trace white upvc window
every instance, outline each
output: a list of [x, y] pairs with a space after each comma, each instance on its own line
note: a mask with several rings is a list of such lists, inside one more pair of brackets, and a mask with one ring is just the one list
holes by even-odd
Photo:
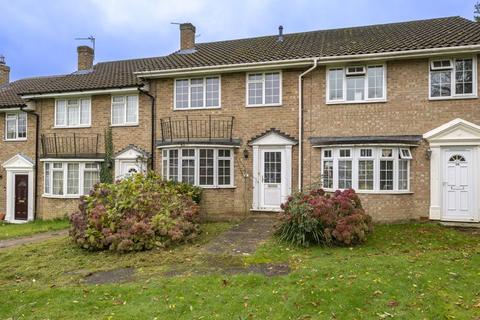
[[119, 96], [115, 95], [112, 96], [111, 117], [111, 123], [113, 126], [138, 125], [138, 110], [139, 108], [138, 95], [131, 95]]
[[282, 74], [279, 70], [274, 72], [256, 73], [247, 73], [246, 78], [247, 84], [246, 97], [247, 107], [264, 106], [278, 106], [282, 104]]
[[203, 187], [212, 188], [233, 187], [233, 176], [234, 172], [233, 163], [233, 150], [228, 148], [190, 147], [185, 148], [165, 149], [162, 152], [162, 169], [163, 177], [168, 180], [179, 181]]
[[359, 146], [357, 147], [337, 147], [322, 149], [322, 162], [321, 166], [322, 176], [322, 186], [328, 191], [333, 191], [337, 189], [343, 189], [352, 188], [361, 193], [367, 193], [371, 192], [382, 193], [408, 192], [410, 188], [410, 161], [412, 157], [410, 149], [405, 147], [377, 146]]
[[430, 60], [429, 75], [430, 88], [429, 91], [429, 99], [436, 99], [461, 98], [477, 97], [476, 74], [476, 57], [467, 57], [465, 58], [461, 58], [449, 59], [451, 58]]
[[220, 108], [221, 102], [221, 83], [220, 76], [210, 76], [206, 77], [181, 79], [175, 79], [174, 90], [174, 110], [195, 109], [216, 108]]
[[364, 65], [328, 68], [327, 73], [327, 91], [326, 96], [327, 103], [348, 103], [365, 102], [386, 101], [386, 64], [376, 64], [374, 65]]
[[87, 127], [91, 125], [91, 102], [90, 98], [85, 98], [75, 99], [60, 99], [56, 100], [55, 107], [55, 116], [54, 125], [56, 128], [69, 127]]
[[75, 198], [89, 193], [93, 188], [96, 183], [100, 182], [100, 168], [99, 163], [95, 162], [44, 162], [44, 196], [49, 197], [56, 197]]
[[19, 112], [17, 113], [7, 113], [5, 116], [5, 140], [10, 141], [19, 141], [27, 139], [27, 113], [23, 112]]

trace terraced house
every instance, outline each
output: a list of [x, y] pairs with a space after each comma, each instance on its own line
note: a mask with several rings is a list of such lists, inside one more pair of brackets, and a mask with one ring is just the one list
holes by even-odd
[[170, 55], [154, 58], [94, 63], [94, 51], [86, 46], [78, 47], [78, 71], [65, 75], [8, 81], [9, 68], [0, 60], [0, 128], [4, 135], [0, 148], [0, 212], [5, 212], [7, 220], [16, 222], [64, 215], [75, 210], [78, 196], [87, 193], [99, 179], [99, 168], [105, 154], [104, 128], [112, 127], [115, 154], [112, 169], [118, 179], [135, 172], [158, 171], [166, 178], [195, 184], [205, 188], [202, 209], [208, 219], [236, 218], [261, 211], [276, 212], [292, 192], [320, 184], [328, 191], [351, 188], [359, 192], [368, 212], [378, 221], [417, 219], [471, 222], [480, 221], [480, 113], [477, 58], [480, 51], [480, 25], [460, 17], [445, 18], [351, 28], [284, 34], [282, 28], [273, 36], [195, 44], [195, 27], [189, 23], [180, 25], [180, 49]]

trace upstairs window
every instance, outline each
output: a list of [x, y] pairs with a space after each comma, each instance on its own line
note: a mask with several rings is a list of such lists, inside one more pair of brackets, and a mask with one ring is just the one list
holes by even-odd
[[130, 95], [128, 96], [112, 96], [112, 106], [111, 113], [112, 111], [111, 120], [112, 125], [120, 126], [123, 125], [134, 125], [138, 124], [138, 95]]
[[280, 105], [282, 100], [281, 97], [281, 72], [268, 72], [266, 73], [253, 73], [247, 74], [247, 106], [265, 106]]
[[90, 126], [91, 112], [91, 104], [90, 99], [62, 99], [56, 101], [55, 110], [55, 127], [85, 127]]
[[182, 109], [220, 108], [220, 76], [213, 76], [211, 77], [185, 79], [179, 79], [175, 80], [175, 104], [174, 102], [175, 109], [181, 110]]
[[359, 102], [380, 101], [385, 99], [386, 86], [385, 69], [385, 65], [371, 65], [369, 66], [352, 66], [333, 68], [328, 69], [327, 76], [327, 102], [332, 103]]
[[27, 114], [24, 112], [20, 112], [18, 113], [7, 113], [5, 119], [6, 120], [5, 127], [5, 140], [27, 140]]
[[473, 58], [460, 58], [458, 59], [446, 59], [432, 60], [430, 63], [430, 98], [436, 99], [455, 97], [461, 97], [476, 96], [476, 60]]

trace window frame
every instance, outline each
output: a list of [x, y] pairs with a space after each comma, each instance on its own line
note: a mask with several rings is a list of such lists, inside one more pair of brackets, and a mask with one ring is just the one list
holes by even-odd
[[[209, 76], [189, 77], [181, 77], [173, 79], [173, 111], [197, 110], [220, 109], [222, 106], [222, 79], [221, 75], [207, 75]], [[191, 79], [203, 79], [203, 99], [204, 107], [191, 107]], [[207, 106], [207, 86], [206, 82], [207, 78], [218, 78], [219, 86], [218, 106]], [[182, 80], [188, 80], [188, 106], [185, 108], [177, 108], [177, 89], [176, 82]]]
[[[194, 185], [206, 189], [235, 188], [234, 169], [234, 149], [227, 147], [211, 147], [207, 145], [205, 146], [188, 146], [162, 149], [162, 167], [161, 171], [164, 179], [169, 180], [174, 179], [170, 175], [170, 150], [178, 150], [177, 165], [178, 171], [177, 169], [176, 181], [182, 181], [182, 162], [183, 158], [182, 150], [187, 149], [194, 149], [194, 162], [195, 170]], [[200, 149], [213, 150], [213, 158], [214, 162], [213, 169], [213, 184], [201, 185], [200, 182]], [[230, 150], [230, 184], [219, 184], [219, 177], [218, 172], [219, 164], [219, 160], [226, 160], [228, 157], [219, 156], [219, 150]], [[192, 159], [192, 156], [187, 156], [186, 159]]]
[[[339, 188], [339, 160], [352, 160], [352, 188], [359, 193], [386, 194], [399, 194], [412, 193], [410, 187], [411, 180], [410, 171], [412, 159], [400, 159], [400, 149], [411, 149], [410, 147], [404, 146], [372, 145], [360, 145], [356, 146], [326, 146], [321, 148], [321, 159], [320, 170], [322, 178], [324, 174], [324, 161], [333, 161], [333, 188], [323, 188], [330, 193], [336, 190], [344, 190]], [[373, 160], [373, 189], [367, 190], [363, 190], [359, 189], [359, 160]], [[393, 190], [380, 190], [380, 160], [393, 160]], [[407, 189], [403, 190], [399, 188], [399, 161], [407, 161]], [[340, 149], [350, 149], [350, 157], [344, 157], [340, 158]], [[361, 156], [360, 149], [372, 149], [372, 156]], [[382, 149], [392, 149], [392, 157], [382, 157]], [[332, 150], [332, 157], [324, 158], [324, 150]]]
[[[326, 100], [326, 104], [332, 104], [330, 105], [341, 104], [349, 104], [387, 102], [387, 62], [380, 62], [378, 63], [359, 64], [353, 65], [335, 65], [327, 66], [326, 71], [326, 94], [325, 96]], [[365, 67], [363, 75], [364, 79], [364, 100], [347, 100], [347, 69], [353, 67], [357, 68], [361, 67]], [[382, 90], [383, 98], [368, 98], [368, 69], [372, 67], [379, 67], [380, 65], [383, 69], [383, 92]], [[343, 74], [342, 89], [342, 99], [330, 99], [330, 91], [329, 70], [337, 70], [342, 69]], [[362, 74], [355, 75], [351, 74], [350, 77], [358, 77]]]
[[[67, 97], [55, 99], [54, 116], [54, 123], [53, 128], [57, 129], [68, 128], [87, 128], [91, 127], [92, 115], [92, 101], [91, 97]], [[77, 100], [79, 109], [79, 125], [69, 125], [68, 122], [69, 121], [68, 116], [68, 100]], [[65, 117], [66, 125], [59, 125], [57, 121], [57, 113], [58, 105], [59, 101], [65, 101]], [[89, 115], [88, 120], [89, 120], [87, 124], [81, 124], [82, 116], [81, 109], [82, 111], [82, 100], [88, 101], [88, 111]]]
[[[26, 141], [28, 138], [28, 114], [25, 112], [7, 112], [5, 115], [4, 141]], [[15, 138], [8, 138], [8, 117], [14, 116], [15, 118]], [[19, 133], [19, 115], [21, 114], [25, 115], [25, 137], [18, 137]]]
[[[111, 95], [111, 108], [110, 112], [111, 114], [110, 121], [110, 125], [113, 127], [131, 126], [135, 126], [139, 125], [139, 103], [140, 105], [139, 98], [140, 98], [138, 94], [126, 94], [122, 95]], [[113, 110], [114, 98], [116, 97], [121, 97], [124, 99], [123, 114], [123, 121], [122, 123], [114, 124], [113, 121], [113, 117], [114, 113]], [[128, 116], [127, 115], [127, 111], [128, 97], [136, 97], [136, 121], [134, 122], [128, 122], [127, 120]]]
[[[478, 98], [477, 77], [477, 58], [474, 54], [474, 56], [458, 56], [447, 58], [433, 58], [429, 59], [428, 68], [428, 100], [438, 100], [461, 99], [473, 99]], [[466, 94], [456, 94], [456, 87], [455, 89], [456, 81], [455, 75], [456, 69], [456, 60], [462, 60], [464, 59], [472, 59], [472, 93]], [[450, 96], [432, 96], [432, 72], [446, 71], [450, 70], [451, 83], [450, 84]], [[432, 69], [434, 61], [442, 61], [445, 60], [451, 60], [451, 67], [445, 68], [447, 67]]]
[[[250, 108], [261, 107], [278, 107], [283, 105], [283, 75], [282, 70], [272, 70], [270, 71], [247, 72], [245, 78], [245, 103], [246, 107]], [[269, 73], [279, 73], [279, 103], [265, 103], [265, 74]], [[262, 74], [262, 104], [249, 104], [249, 76], [254, 74]]]
[[[54, 159], [49, 159], [48, 161], [44, 161], [43, 170], [43, 192], [42, 197], [49, 198], [79, 198], [84, 195], [84, 173], [88, 171], [89, 172], [98, 172], [100, 182], [100, 165], [101, 161], [96, 160], [84, 161], [74, 161], [70, 160], [66, 161]], [[68, 193], [68, 168], [69, 164], [78, 164], [78, 186], [77, 193]], [[62, 190], [63, 194], [57, 194], [53, 193], [53, 171], [62, 172], [63, 181]], [[94, 162], [97, 166], [97, 170], [90, 168], [85, 168], [86, 164], [90, 164]], [[61, 164], [62, 168], [55, 168], [53, 164]], [[47, 175], [48, 177], [48, 187], [47, 184]], [[48, 175], [47, 172], [47, 165], [48, 167]]]

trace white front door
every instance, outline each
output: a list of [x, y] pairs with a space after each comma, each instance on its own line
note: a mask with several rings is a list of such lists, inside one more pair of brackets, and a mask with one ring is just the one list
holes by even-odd
[[453, 148], [444, 150], [444, 168], [443, 191], [443, 211], [442, 220], [449, 221], [464, 221], [466, 222], [475, 220], [475, 208], [474, 185], [473, 160], [473, 153], [471, 148]]
[[142, 168], [140, 166], [137, 162], [122, 161], [120, 165], [120, 177], [127, 177], [133, 174], [143, 172]]
[[283, 171], [284, 155], [283, 150], [277, 149], [268, 149], [266, 150], [261, 150], [261, 160], [260, 193], [261, 207], [264, 209], [279, 209], [282, 202], [282, 195]]

